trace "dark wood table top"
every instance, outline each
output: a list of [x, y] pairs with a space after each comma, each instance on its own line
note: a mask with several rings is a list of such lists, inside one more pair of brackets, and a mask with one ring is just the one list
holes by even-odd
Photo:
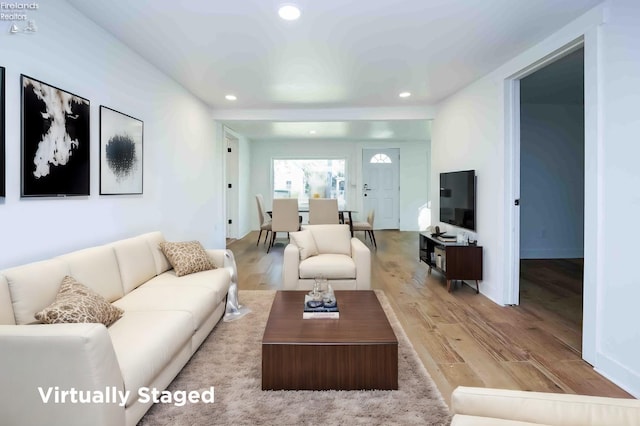
[[305, 291], [278, 291], [273, 302], [263, 338], [262, 344], [354, 344], [397, 343], [397, 339], [373, 290], [335, 291], [340, 313], [340, 319], [302, 319]]

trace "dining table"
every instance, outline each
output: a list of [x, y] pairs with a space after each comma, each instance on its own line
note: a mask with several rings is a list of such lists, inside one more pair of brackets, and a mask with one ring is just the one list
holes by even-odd
[[[338, 210], [339, 219], [340, 223], [345, 224], [345, 214], [348, 216], [349, 222], [348, 221], [350, 232], [352, 238], [354, 236], [353, 225], [352, 213], [357, 213], [357, 210], [343, 209]], [[309, 213], [309, 209], [308, 208], [304, 209], [299, 209], [298, 212], [301, 213]], [[268, 209], [267, 214], [271, 217], [272, 215], [272, 211]]]

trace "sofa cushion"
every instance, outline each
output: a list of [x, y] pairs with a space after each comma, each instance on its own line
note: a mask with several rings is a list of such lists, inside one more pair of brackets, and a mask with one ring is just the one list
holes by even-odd
[[299, 269], [299, 277], [305, 279], [322, 276], [328, 279], [356, 279], [356, 267], [355, 263], [351, 257], [343, 254], [322, 254], [320, 255], [308, 258], [300, 262]]
[[160, 248], [167, 258], [173, 267], [178, 277], [198, 272], [214, 269], [215, 267], [211, 262], [206, 252], [199, 241], [189, 241], [187, 242], [164, 242], [160, 243]]
[[192, 319], [192, 333], [200, 328], [200, 327], [210, 315], [218, 304], [220, 300], [216, 291], [203, 287], [179, 285], [171, 286], [156, 286], [152, 287], [145, 285], [133, 291], [114, 303], [114, 305], [125, 310], [125, 312], [132, 311], [161, 311], [170, 310], [183, 311], [189, 313]]
[[27, 324], [35, 322], [34, 314], [49, 305], [54, 301], [63, 278], [70, 273], [66, 263], [58, 259], [52, 259], [44, 261], [32, 263], [10, 269], [4, 270], [3, 274], [7, 280], [11, 297], [16, 324]]
[[550, 426], [550, 425], [539, 423], [524, 422], [507, 419], [484, 417], [455, 414], [452, 419], [450, 426]]
[[156, 267], [156, 275], [159, 275], [171, 269], [171, 265], [166, 257], [162, 251], [159, 244], [165, 241], [164, 237], [162, 233], [158, 231], [145, 234], [141, 235], [147, 242], [152, 253]]
[[299, 248], [300, 260], [306, 259], [309, 257], [314, 256], [319, 254], [312, 232], [309, 230], [303, 230], [296, 232], [290, 232], [289, 235], [294, 245], [295, 245]]
[[117, 260], [113, 247], [107, 245], [103, 246], [99, 246], [77, 251], [63, 255], [58, 258], [66, 262], [69, 266], [69, 274], [77, 280], [105, 298], [107, 301], [111, 302], [122, 297], [124, 293]]
[[146, 238], [142, 236], [117, 241], [109, 245], [113, 247], [115, 252], [119, 267], [124, 294], [128, 293], [156, 275], [156, 264], [153, 255]]
[[308, 225], [303, 228], [308, 229], [312, 232], [319, 253], [322, 254], [328, 253], [337, 254], [343, 254], [351, 257], [351, 235], [348, 225]]
[[125, 389], [131, 391], [126, 407], [136, 400], [139, 387], [149, 386], [153, 381], [184, 346], [191, 343], [193, 332], [191, 314], [183, 311], [160, 310], [158, 311], [126, 311], [121, 319], [112, 325], [108, 330], [123, 378]]
[[70, 276], [65, 276], [62, 282], [58, 293], [53, 303], [34, 315], [35, 319], [47, 324], [74, 323], [101, 323], [108, 327], [122, 316], [123, 310], [112, 305], [103, 297]]
[[158, 276], [153, 278], [143, 286], [147, 288], [160, 287], [173, 287], [177, 286], [194, 287], [200, 287], [215, 291], [217, 300], [222, 301], [228, 292], [230, 284], [230, 277], [228, 269], [220, 268], [188, 275], [184, 277], [178, 277], [174, 270], [170, 270]]

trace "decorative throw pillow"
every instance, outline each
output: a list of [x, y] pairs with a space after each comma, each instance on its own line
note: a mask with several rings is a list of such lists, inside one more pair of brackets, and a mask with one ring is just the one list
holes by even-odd
[[46, 324], [69, 323], [102, 323], [107, 327], [123, 316], [124, 310], [112, 305], [100, 295], [84, 285], [76, 281], [73, 277], [65, 276], [63, 280], [60, 288], [53, 303], [34, 315], [36, 319]]
[[318, 255], [319, 253], [315, 240], [311, 231], [309, 230], [303, 230], [296, 232], [290, 232], [289, 234], [290, 238], [293, 242], [299, 249], [300, 256], [300, 260], [304, 260], [312, 256]]
[[215, 269], [202, 245], [197, 241], [191, 241], [187, 242], [163, 242], [159, 244], [162, 251], [167, 258], [174, 269], [177, 276], [182, 276], [197, 272]]

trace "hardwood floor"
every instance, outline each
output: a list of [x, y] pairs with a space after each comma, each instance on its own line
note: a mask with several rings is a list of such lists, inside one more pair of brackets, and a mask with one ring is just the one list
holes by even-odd
[[[466, 285], [457, 284], [451, 293], [446, 292], [446, 282], [438, 272], [428, 273], [428, 266], [418, 261], [418, 236], [417, 232], [376, 231], [378, 250], [372, 250], [372, 288], [384, 290], [404, 329], [426, 368], [448, 404], [453, 389], [459, 385], [489, 387], [621, 397], [632, 397], [596, 372], [580, 357], [581, 297], [576, 296], [575, 282], [562, 275], [552, 272], [555, 268], [547, 266], [546, 270], [527, 275], [531, 265], [523, 264], [522, 302], [520, 306], [501, 307]], [[281, 288], [282, 254], [286, 240], [281, 238], [268, 255], [263, 244], [256, 246], [257, 231], [230, 244], [238, 265], [239, 288], [245, 290]], [[565, 268], [581, 268], [582, 264], [561, 264]]]
[[582, 344], [581, 340], [583, 297], [583, 259], [529, 259], [520, 261], [520, 307], [532, 314], [554, 320], [555, 327], [553, 331], [557, 337], [574, 350], [581, 354]]

